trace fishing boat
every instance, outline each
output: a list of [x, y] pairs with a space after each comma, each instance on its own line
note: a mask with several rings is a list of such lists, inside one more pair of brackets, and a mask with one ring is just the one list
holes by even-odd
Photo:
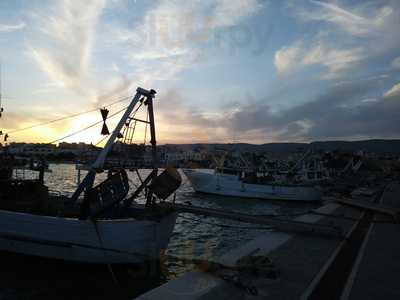
[[[140, 263], [145, 261], [158, 259], [161, 251], [166, 249], [176, 221], [177, 214], [156, 204], [160, 201], [164, 201], [179, 187], [181, 179], [176, 169], [168, 168], [159, 174], [157, 167], [157, 154], [153, 107], [154, 90], [146, 90], [139, 87], [111, 135], [106, 127], [107, 109], [101, 109], [104, 122], [102, 132], [109, 135], [107, 142], [90, 167], [88, 172], [71, 197], [51, 194], [43, 181], [43, 173], [36, 179], [24, 180], [12, 178], [13, 158], [4, 153], [0, 160], [0, 250], [22, 254], [83, 263], [114, 264]], [[109, 169], [107, 179], [95, 184], [96, 175], [104, 170], [105, 161], [116, 140], [121, 139], [124, 134], [132, 135], [132, 122], [144, 122], [150, 126], [153, 169], [146, 178], [140, 178], [142, 184], [134, 191], [129, 193], [130, 187], [127, 172], [122, 168]], [[141, 120], [134, 117], [139, 108], [147, 110], [148, 120]], [[135, 204], [135, 200], [143, 191], [146, 196], [146, 205]]]
[[320, 201], [322, 196], [319, 188], [313, 184], [280, 182], [274, 182], [272, 176], [258, 176], [256, 172], [232, 168], [216, 168], [215, 170], [209, 169], [184, 169], [183, 171], [190, 182], [193, 188], [197, 192], [226, 196], [245, 198], [254, 198], [274, 200], [299, 201]]

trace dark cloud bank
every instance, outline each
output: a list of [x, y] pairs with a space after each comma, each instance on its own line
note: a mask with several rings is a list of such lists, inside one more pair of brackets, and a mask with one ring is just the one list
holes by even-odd
[[242, 133], [252, 130], [258, 130], [268, 136], [268, 132], [280, 132], [277, 136], [279, 140], [308, 140], [342, 138], [362, 137], [369, 138], [388, 138], [399, 137], [400, 109], [400, 95], [390, 97], [366, 98], [373, 92], [381, 89], [382, 82], [386, 79], [377, 80], [372, 78], [364, 80], [339, 84], [328, 90], [313, 101], [276, 113], [272, 112], [268, 104], [261, 103], [245, 106], [231, 116], [227, 122], [231, 129]]
[[315, 99], [306, 103], [278, 112], [273, 112], [267, 102], [261, 100], [239, 106], [233, 110], [228, 106], [220, 119], [204, 117], [200, 112], [188, 109], [177, 92], [170, 92], [165, 95], [169, 99], [167, 107], [161, 106], [161, 113], [175, 124], [186, 126], [202, 127], [206, 131], [213, 131], [218, 127], [226, 130], [228, 136], [234, 134], [238, 137], [243, 137], [243, 141], [250, 142], [254, 139], [260, 141], [273, 139], [277, 141], [306, 141], [336, 139], [399, 138], [400, 110], [400, 95], [388, 97], [382, 96], [384, 90], [381, 86], [394, 83], [389, 78], [383, 77], [381, 78], [373, 78], [337, 84]]

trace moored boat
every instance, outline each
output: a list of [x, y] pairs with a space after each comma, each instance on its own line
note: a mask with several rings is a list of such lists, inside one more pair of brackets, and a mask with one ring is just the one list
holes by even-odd
[[[90, 166], [88, 173], [71, 198], [59, 195], [51, 195], [43, 182], [44, 167], [40, 169], [42, 173], [38, 179], [21, 180], [11, 177], [13, 164], [7, 164], [7, 168], [3, 168], [0, 180], [0, 250], [29, 255], [87, 263], [113, 264], [138, 263], [159, 258], [160, 252], [166, 248], [173, 230], [177, 216], [175, 212], [157, 206], [157, 199], [165, 200], [179, 187], [181, 179], [176, 169], [169, 168], [158, 174], [156, 158], [156, 143], [153, 108], [153, 99], [156, 91], [138, 88], [137, 92], [97, 158]], [[147, 107], [149, 121], [143, 121], [150, 125], [151, 141], [153, 157], [153, 170], [148, 177], [143, 179], [141, 184], [128, 198], [129, 186], [127, 174], [122, 168], [108, 170], [108, 179], [94, 186], [96, 174], [103, 171], [107, 155], [111, 150], [116, 139], [121, 137], [121, 132], [133, 134], [129, 124], [140, 107]], [[142, 191], [146, 191], [146, 205], [135, 204], [134, 200]], [[103, 116], [104, 122], [108, 118]]]
[[254, 198], [274, 200], [299, 201], [321, 201], [321, 192], [317, 186], [298, 183], [288, 184], [290, 183], [271, 183], [263, 179], [253, 176], [251, 180], [242, 170], [216, 169], [217, 170], [185, 169], [183, 171], [187, 177], [195, 191], [210, 194], [246, 198]]
[[176, 218], [176, 214], [166, 214], [153, 219], [142, 219], [147, 209], [142, 207], [128, 213], [129, 217], [97, 220], [95, 224], [92, 220], [80, 220], [75, 217], [50, 216], [0, 210], [0, 249], [11, 252], [37, 256], [85, 263], [112, 264], [140, 263], [145, 261], [158, 259], [161, 251], [167, 248], [170, 236], [173, 230]]

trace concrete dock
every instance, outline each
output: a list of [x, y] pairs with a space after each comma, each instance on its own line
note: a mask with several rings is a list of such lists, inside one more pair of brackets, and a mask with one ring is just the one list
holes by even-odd
[[[350, 299], [365, 299], [400, 299], [400, 288], [399, 284], [400, 268], [400, 224], [381, 224], [377, 223], [371, 225], [358, 256], [357, 260], [347, 284], [345, 293], [342, 298], [343, 300]], [[382, 204], [400, 208], [400, 184], [391, 184], [386, 190], [382, 198]]]
[[[400, 232], [400, 224], [376, 223], [370, 224], [370, 220], [390, 220], [356, 208], [341, 205], [337, 203], [328, 203], [312, 213], [295, 218], [299, 221], [317, 224], [328, 224], [341, 227], [347, 238], [325, 237], [277, 232], [269, 232], [219, 258], [216, 262], [228, 267], [234, 267], [239, 259], [251, 255], [269, 257], [277, 270], [277, 278], [267, 278], [262, 276], [246, 278], [244, 284], [236, 284], [213, 272], [192, 271], [142, 295], [138, 299], [294, 299], [400, 299], [400, 286], [396, 285], [397, 277], [400, 272], [400, 242], [397, 237]], [[400, 199], [395, 199], [400, 192], [400, 185], [391, 183], [377, 199], [383, 204], [400, 208]], [[254, 287], [258, 293], [249, 293], [248, 286]], [[327, 217], [328, 213], [336, 218]]]

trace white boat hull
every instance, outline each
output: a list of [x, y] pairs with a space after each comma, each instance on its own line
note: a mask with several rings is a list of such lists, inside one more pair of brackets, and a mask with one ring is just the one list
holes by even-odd
[[0, 210], [0, 250], [23, 254], [78, 262], [106, 264], [139, 263], [149, 260], [158, 259], [161, 251], [166, 249], [176, 221], [176, 214], [171, 214], [164, 217], [158, 222], [154, 221], [129, 219], [113, 220], [99, 220], [95, 225], [92, 221], [55, 217], [44, 216]]
[[321, 191], [312, 186], [284, 185], [251, 184], [243, 183], [236, 175], [220, 174], [214, 174], [212, 170], [197, 170], [185, 169], [184, 172], [191, 183], [193, 189], [197, 192], [226, 196], [229, 196], [245, 198], [254, 198], [276, 200], [299, 201], [321, 201]]

